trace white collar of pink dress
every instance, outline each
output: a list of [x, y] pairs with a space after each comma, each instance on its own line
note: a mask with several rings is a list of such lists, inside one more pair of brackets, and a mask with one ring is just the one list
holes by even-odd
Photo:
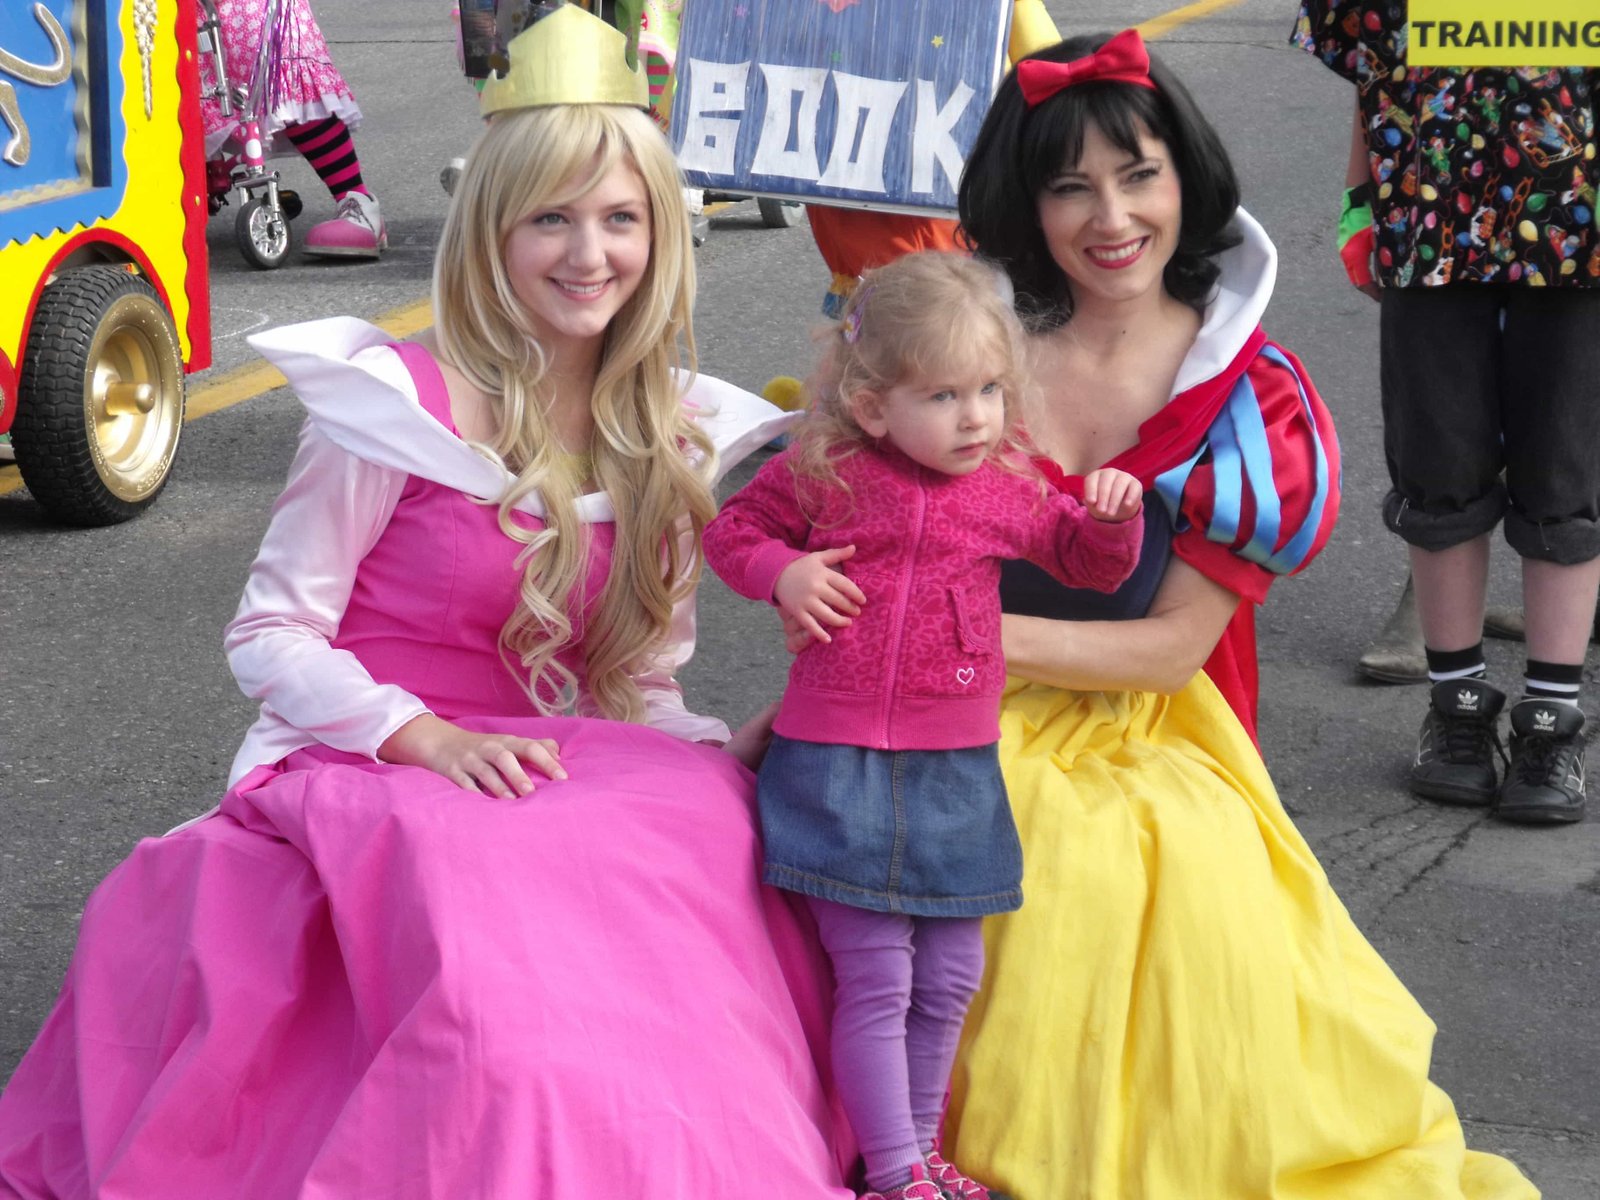
[[[415, 384], [400, 357], [389, 349], [395, 338], [377, 327], [356, 318], [336, 317], [276, 328], [250, 337], [249, 343], [284, 374], [319, 430], [340, 448], [368, 462], [445, 485], [477, 498], [492, 499], [502, 495], [513, 476], [441, 425], [421, 406]], [[719, 379], [698, 374], [688, 378], [683, 401], [718, 450], [717, 478], [798, 420], [799, 414], [783, 412], [760, 397]], [[585, 522], [607, 522], [614, 518], [610, 497], [602, 492], [580, 497], [577, 514]], [[519, 501], [518, 508], [543, 517], [543, 502], [536, 492]]]

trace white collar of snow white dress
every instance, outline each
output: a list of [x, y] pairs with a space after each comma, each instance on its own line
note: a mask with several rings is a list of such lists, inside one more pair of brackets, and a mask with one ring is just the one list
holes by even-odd
[[1221, 272], [1214, 295], [1206, 307], [1201, 328], [1177, 375], [1172, 391], [1175, 396], [1218, 375], [1234, 360], [1261, 322], [1274, 289], [1277, 263], [1276, 250], [1262, 226], [1242, 207], [1235, 211], [1230, 228], [1242, 238], [1240, 244], [1222, 253], [1217, 259]]

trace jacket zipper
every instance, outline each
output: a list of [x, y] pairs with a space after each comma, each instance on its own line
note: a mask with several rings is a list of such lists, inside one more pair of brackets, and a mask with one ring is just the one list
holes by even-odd
[[915, 567], [920, 558], [920, 551], [925, 525], [927, 498], [922, 482], [922, 467], [917, 466], [914, 474], [915, 510], [914, 534], [907, 569], [902, 572], [897, 590], [893, 619], [889, 641], [889, 656], [883, 702], [880, 711], [877, 744], [884, 749], [889, 747], [889, 728], [890, 716], [897, 688], [897, 679], [907, 612]]

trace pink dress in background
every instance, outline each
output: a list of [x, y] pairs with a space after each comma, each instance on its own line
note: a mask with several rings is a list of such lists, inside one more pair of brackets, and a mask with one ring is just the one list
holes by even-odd
[[[350, 88], [333, 62], [308, 0], [279, 0], [281, 37], [268, 91], [267, 118], [263, 129], [273, 153], [291, 154], [294, 148], [282, 138], [272, 147], [271, 137], [286, 126], [336, 117], [353, 129], [363, 119]], [[232, 86], [249, 88], [263, 39], [268, 0], [214, 0], [219, 22], [222, 46]], [[225, 117], [215, 99], [202, 98], [206, 156], [214, 156], [235, 128], [235, 118]], [[201, 55], [201, 79], [207, 92], [216, 85], [209, 57]]]
[[[88, 900], [73, 961], [56, 1006], [0, 1101], [0, 1196], [58, 1200], [91, 1196], [566, 1200], [645, 1195], [845, 1200], [842, 1163], [854, 1158], [825, 1083], [828, 971], [810, 931], [784, 895], [761, 886], [751, 775], [726, 752], [646, 726], [583, 718], [540, 718], [500, 662], [495, 639], [521, 578], [493, 505], [413, 474], [359, 568], [332, 646], [357, 660], [379, 687], [405, 690], [440, 715], [473, 727], [557, 739], [570, 780], [540, 782], [531, 797], [505, 802], [464, 791], [434, 773], [312, 743], [245, 772], [213, 815], [137, 847]], [[451, 427], [438, 369], [413, 347], [407, 358], [427, 420]], [[595, 523], [588, 592], [595, 596], [607, 568], [613, 526]]]

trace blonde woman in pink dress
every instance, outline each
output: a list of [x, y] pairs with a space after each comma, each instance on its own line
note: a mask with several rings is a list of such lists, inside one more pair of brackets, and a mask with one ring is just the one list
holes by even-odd
[[[308, 0], [277, 0], [275, 53], [269, 57], [265, 133], [270, 153], [300, 152], [327, 186], [337, 206], [337, 217], [314, 226], [302, 240], [306, 253], [322, 257], [376, 259], [387, 246], [387, 231], [377, 199], [365, 182], [350, 131], [361, 123], [362, 115], [349, 86], [333, 62]], [[269, 0], [213, 0], [228, 74], [235, 86], [248, 84], [254, 74], [272, 6]], [[202, 102], [207, 157], [215, 156], [235, 129], [235, 119], [224, 114], [216, 100], [207, 95]], [[209, 58], [201, 57], [202, 86], [208, 91], [215, 85]]]
[[673, 675], [693, 651], [699, 547], [717, 473], [786, 427], [782, 413], [733, 387], [673, 370], [678, 351], [692, 365], [690, 231], [671, 151], [641, 105], [569, 103], [496, 112], [471, 154], [443, 233], [434, 276], [435, 332], [402, 346], [365, 322], [340, 317], [261, 334], [254, 343], [289, 379], [308, 410], [298, 452], [224, 643], [241, 688], [262, 702], [218, 811], [137, 847], [88, 900], [70, 973], [45, 1027], [0, 1098], [0, 1197], [238, 1197], [253, 1200], [764, 1196], [773, 1200], [850, 1200], [842, 1178], [854, 1152], [825, 1085], [827, 964], [784, 894], [761, 886], [751, 770], [767, 731], [760, 719], [733, 736], [721, 721], [689, 711]]

